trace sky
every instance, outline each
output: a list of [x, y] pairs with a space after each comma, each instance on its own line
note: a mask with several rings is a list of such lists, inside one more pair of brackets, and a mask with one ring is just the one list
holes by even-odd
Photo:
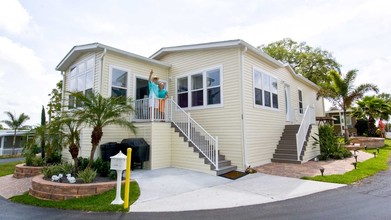
[[163, 47], [237, 39], [241, 39], [255, 46], [265, 45], [288, 37], [299, 42], [303, 41], [314, 47], [319, 47], [330, 52], [342, 66], [343, 73], [353, 69], [359, 70], [355, 84], [368, 83], [377, 84], [381, 92], [391, 93], [391, 1], [385, 0], [247, 0], [163, 0], [111, 0], [1, 0], [0, 5], [0, 120], [7, 119], [3, 111], [10, 111], [17, 115], [24, 113], [30, 116], [29, 125], [36, 125], [40, 122], [41, 106], [47, 104], [49, 100], [48, 95], [62, 77], [55, 67], [73, 46], [97, 42], [148, 57]]

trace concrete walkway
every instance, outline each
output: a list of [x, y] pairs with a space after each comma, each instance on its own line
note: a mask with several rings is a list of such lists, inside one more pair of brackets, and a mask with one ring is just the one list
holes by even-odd
[[4, 197], [4, 198], [8, 199], [13, 196], [23, 194], [23, 193], [28, 191], [31, 186], [31, 181], [33, 177], [19, 179], [13, 178], [13, 174], [1, 177], [0, 178], [0, 196]]
[[303, 196], [314, 193], [337, 188], [344, 186], [340, 184], [336, 184], [317, 182], [257, 173], [246, 176], [236, 180], [231, 180], [224, 178], [187, 170], [175, 168], [166, 168], [149, 171], [138, 170], [132, 173], [132, 179], [134, 179], [139, 183], [141, 191], [140, 197], [130, 208], [130, 212], [163, 212], [212, 209], [237, 207], [271, 202]]

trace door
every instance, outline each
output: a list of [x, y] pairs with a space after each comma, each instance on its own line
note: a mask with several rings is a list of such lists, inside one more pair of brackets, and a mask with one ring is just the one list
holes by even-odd
[[286, 84], [285, 84], [284, 88], [285, 100], [285, 106], [286, 120], [287, 122], [291, 122], [293, 121], [292, 112], [291, 102], [290, 91], [290, 86]]
[[137, 100], [141, 99], [148, 98], [149, 93], [148, 88], [148, 80], [140, 78], [136, 78], [136, 95], [135, 99]]

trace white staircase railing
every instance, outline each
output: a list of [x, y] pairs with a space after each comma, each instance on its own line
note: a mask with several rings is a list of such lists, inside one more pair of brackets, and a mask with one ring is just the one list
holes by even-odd
[[297, 156], [297, 158], [300, 162], [300, 157], [304, 144], [306, 140], [307, 133], [310, 126], [310, 125], [315, 124], [315, 110], [313, 106], [309, 106], [308, 104], [304, 113], [299, 129], [296, 135]]
[[187, 141], [192, 143], [205, 157], [215, 168], [215, 170], [219, 170], [218, 137], [214, 137], [211, 135], [191, 117], [189, 113], [185, 111], [172, 99], [154, 99], [144, 98], [146, 99], [134, 100], [134, 108], [133, 121], [168, 121], [173, 123], [183, 133], [187, 140]]

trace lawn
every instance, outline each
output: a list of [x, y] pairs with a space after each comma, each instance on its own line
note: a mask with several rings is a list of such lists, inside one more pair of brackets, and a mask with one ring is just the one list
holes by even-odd
[[[38, 199], [29, 195], [28, 193], [10, 198], [11, 201], [30, 205], [43, 207], [54, 208], [69, 210], [95, 211], [98, 212], [126, 212], [129, 210], [123, 208], [123, 205], [111, 205], [111, 203], [114, 199], [116, 193], [115, 188], [99, 195], [98, 195], [76, 199], [72, 199], [61, 201], [54, 201], [44, 200]], [[138, 198], [140, 194], [139, 186], [138, 186], [137, 182], [130, 182], [130, 189], [129, 204], [133, 204]], [[123, 184], [121, 194], [123, 198], [124, 190], [124, 186]]]
[[3, 176], [10, 175], [8, 174], [13, 174], [15, 169], [15, 166], [18, 164], [20, 164], [24, 162], [24, 160], [19, 160], [21, 161], [10, 162], [8, 163], [0, 164], [0, 177]]
[[[381, 148], [379, 153], [376, 158], [372, 158], [368, 160], [361, 162], [357, 162], [357, 169], [351, 171], [344, 174], [340, 174], [323, 176], [307, 177], [303, 177], [303, 179], [334, 183], [347, 184], [351, 184], [356, 182], [367, 177], [374, 175], [379, 172], [389, 169], [388, 163], [390, 155], [391, 149], [391, 140], [387, 139], [385, 142], [385, 146]], [[366, 151], [369, 153], [373, 153], [376, 150], [372, 149]]]

